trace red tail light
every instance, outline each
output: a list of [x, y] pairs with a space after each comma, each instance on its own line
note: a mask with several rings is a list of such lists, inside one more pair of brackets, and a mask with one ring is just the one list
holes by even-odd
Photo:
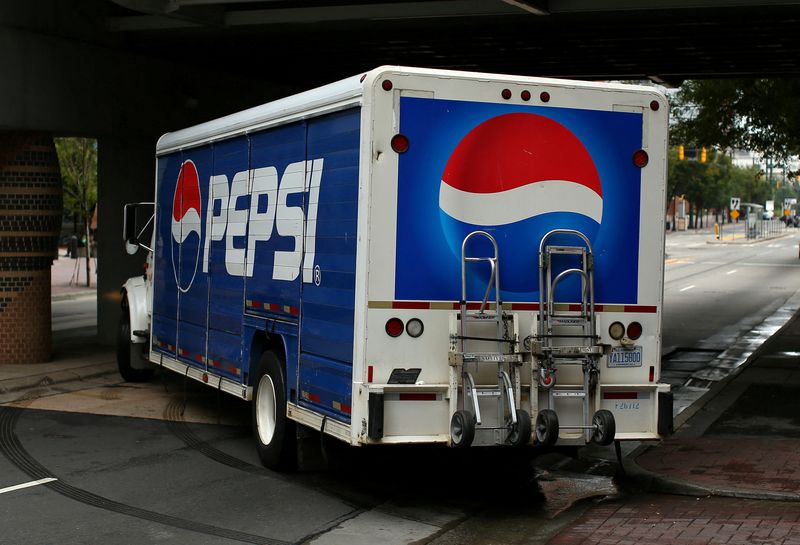
[[635, 340], [639, 338], [642, 334], [643, 330], [642, 325], [638, 322], [633, 321], [629, 324], [627, 328], [627, 335], [629, 339]]
[[636, 167], [641, 168], [647, 165], [649, 161], [649, 157], [646, 151], [639, 149], [633, 155], [633, 162]]
[[408, 137], [402, 134], [397, 134], [391, 138], [391, 146], [394, 151], [398, 153], [405, 153], [409, 148], [410, 143]]
[[403, 333], [404, 329], [404, 324], [402, 320], [398, 318], [394, 317], [389, 319], [386, 323], [385, 330], [388, 335], [392, 337], [398, 337]]

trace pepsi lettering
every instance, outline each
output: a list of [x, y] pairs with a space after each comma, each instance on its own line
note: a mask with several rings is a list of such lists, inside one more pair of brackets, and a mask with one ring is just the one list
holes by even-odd
[[[229, 183], [227, 175], [214, 175], [209, 178], [209, 188], [205, 219], [205, 237], [202, 247], [202, 272], [208, 273], [212, 242], [225, 242], [225, 268], [228, 275], [253, 277], [258, 242], [269, 241], [276, 231], [278, 236], [294, 239], [293, 248], [289, 250], [275, 251], [272, 280], [294, 281], [299, 276], [301, 265], [304, 271], [303, 282], [312, 282], [315, 253], [315, 236], [319, 194], [324, 159], [292, 163], [287, 166], [280, 178], [277, 169], [273, 166], [237, 172]], [[194, 163], [187, 159], [182, 166], [175, 194], [172, 228], [173, 239], [180, 244], [192, 234], [200, 238], [200, 197], [198, 176]], [[307, 192], [308, 218], [301, 206], [289, 205], [289, 196]], [[178, 278], [176, 258], [172, 257], [177, 286], [184, 292], [189, 289], [191, 282], [185, 283]], [[246, 247], [237, 247], [234, 240], [241, 237], [247, 240]]]

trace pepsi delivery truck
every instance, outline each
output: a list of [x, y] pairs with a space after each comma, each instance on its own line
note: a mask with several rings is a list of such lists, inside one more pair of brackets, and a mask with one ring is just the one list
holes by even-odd
[[664, 250], [664, 217], [668, 111], [666, 97], [649, 87], [389, 66], [163, 136], [157, 143], [154, 217], [141, 203], [126, 205], [124, 238], [129, 251], [147, 250], [146, 273], [124, 283], [118, 349], [119, 370], [127, 381], [145, 380], [159, 366], [251, 402], [255, 442], [262, 462], [271, 468], [292, 466], [298, 424], [354, 445], [441, 443], [456, 447], [499, 445], [576, 445], [659, 438], [671, 425], [670, 387], [659, 382]]

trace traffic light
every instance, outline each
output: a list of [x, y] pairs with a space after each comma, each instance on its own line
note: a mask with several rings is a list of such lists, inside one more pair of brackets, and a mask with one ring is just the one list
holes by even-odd
[[685, 157], [684, 151], [684, 147], [683, 145], [679, 145], [678, 148], [678, 159], [681, 161], [683, 161]]
[[700, 157], [700, 162], [703, 163], [707, 162], [707, 149], [704, 147], [702, 147]]

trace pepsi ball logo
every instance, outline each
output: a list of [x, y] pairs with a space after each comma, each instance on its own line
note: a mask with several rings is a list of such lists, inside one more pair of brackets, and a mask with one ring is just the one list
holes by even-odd
[[[603, 206], [601, 182], [594, 162], [582, 142], [569, 130], [559, 123], [541, 115], [526, 113], [512, 113], [491, 118], [476, 126], [456, 145], [445, 166], [439, 192], [439, 204], [442, 229], [452, 252], [460, 258], [462, 241], [472, 230], [485, 230], [494, 236], [500, 249], [501, 289], [518, 294], [531, 294], [538, 290], [537, 253], [541, 238], [552, 229], [576, 229], [594, 241], [602, 220]], [[489, 276], [489, 266], [477, 266], [467, 275], [474, 279], [468, 293], [482, 293]], [[466, 255], [479, 256], [492, 256], [491, 244], [480, 239], [472, 239]], [[579, 245], [578, 239], [553, 239], [553, 243]]]
[[200, 251], [202, 235], [201, 228], [201, 197], [198, 172], [195, 165], [191, 160], [187, 160], [181, 165], [174, 195], [171, 219], [172, 249], [172, 263], [177, 287], [181, 292], [186, 292], [190, 289], [195, 277], [200, 257]]

